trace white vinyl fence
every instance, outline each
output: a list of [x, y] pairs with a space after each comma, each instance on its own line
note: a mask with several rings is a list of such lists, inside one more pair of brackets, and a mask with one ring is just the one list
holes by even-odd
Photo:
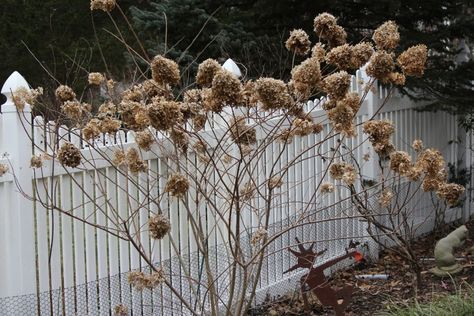
[[[46, 190], [56, 190], [61, 207], [83, 218], [90, 215], [97, 224], [107, 226], [106, 212], [95, 212], [86, 201], [96, 198], [110, 201], [117, 208], [127, 203], [127, 195], [135, 197], [138, 202], [143, 194], [137, 191], [124, 192], [115, 188], [115, 183], [126, 185], [127, 179], [106, 163], [94, 168], [65, 171], [59, 164], [45, 168], [41, 172], [30, 169], [30, 158], [35, 151], [31, 139], [37, 147], [46, 149], [50, 138], [47, 132], [52, 123], [44, 122], [40, 117], [32, 118], [30, 108], [18, 113], [11, 99], [11, 91], [29, 84], [15, 71], [1, 89], [8, 99], [1, 107], [0, 122], [0, 162], [10, 166], [10, 171], [0, 178], [0, 315], [110, 315], [113, 307], [120, 303], [126, 305], [132, 315], [182, 315], [185, 311], [165, 287], [137, 292], [129, 286], [126, 276], [128, 271], [145, 266], [138, 254], [128, 243], [53, 210], [49, 210], [25, 197], [45, 195]], [[390, 120], [397, 126], [393, 141], [397, 149], [410, 151], [412, 140], [421, 138], [426, 146], [440, 149], [449, 162], [469, 167], [473, 156], [469, 149], [470, 136], [458, 129], [456, 117], [440, 112], [417, 112], [413, 102], [398, 95], [394, 96], [379, 114], [374, 112], [389, 92], [381, 87], [378, 91], [369, 93], [358, 114], [355, 122], [360, 123], [373, 115]], [[294, 264], [294, 259], [284, 247], [293, 244], [295, 235], [305, 240], [318, 240], [317, 249], [328, 248], [326, 260], [343, 253], [349, 239], [358, 239], [369, 244], [374, 255], [379, 252], [366, 236], [366, 224], [358, 219], [351, 219], [338, 208], [334, 208], [318, 214], [318, 219], [331, 218], [338, 214], [340, 219], [302, 227], [277, 239], [267, 252], [271, 253], [265, 262], [256, 301], [262, 301], [268, 293], [275, 295], [293, 289], [301, 272], [283, 276], [284, 271]], [[188, 272], [192, 275], [202, 274], [202, 263], [189, 231], [190, 227], [184, 211], [175, 206], [169, 212], [174, 240], [178, 242], [179, 254], [173, 250], [167, 238], [160, 241], [150, 241], [146, 234], [141, 237], [144, 244], [155, 248], [152, 259], [161, 264], [171, 277], [171, 282], [181, 288], [181, 294], [186, 297], [191, 295], [176, 260], [178, 254], [188, 266]], [[315, 189], [318, 180], [314, 175], [328, 166], [320, 159], [316, 159], [314, 149], [305, 154], [304, 162], [296, 165], [285, 175], [283, 193], [278, 198], [281, 206], [272, 211], [270, 233], [291, 219], [293, 208], [290, 204], [307, 200]], [[283, 167], [292, 156], [318, 141], [330, 130], [326, 124], [321, 134], [295, 138], [286, 149], [278, 166]], [[349, 140], [358, 161], [371, 149], [359, 125], [358, 136]], [[216, 271], [221, 271], [226, 255], [222, 239], [217, 235], [209, 242], [215, 251], [214, 264]], [[150, 170], [164, 176], [168, 173], [166, 157], [145, 156]], [[118, 141], [133, 145], [133, 135], [122, 134], [113, 139], [105, 136], [99, 147], [106, 151], [115, 146]], [[471, 194], [469, 189], [468, 199], [463, 208], [451, 209], [449, 219], [468, 218]], [[282, 144], [276, 143], [267, 148], [266, 161], [259, 162], [260, 174], [265, 176], [266, 165], [276, 161], [271, 152]], [[325, 111], [311, 101], [305, 106], [315, 120], [324, 121]], [[423, 220], [424, 209], [432, 207], [429, 197], [417, 202], [419, 219]], [[374, 177], [376, 168], [372, 157], [364, 166], [364, 177]], [[361, 72], [353, 78], [352, 91], [361, 92]], [[80, 147], [79, 139], [63, 127], [64, 136]], [[335, 146], [337, 139], [322, 144], [324, 153]], [[141, 214], [140, 221], [146, 224], [149, 214]], [[83, 156], [91, 155], [89, 148], [82, 148]], [[148, 182], [147, 177], [138, 177], [137, 181]], [[328, 205], [337, 201], [334, 196], [329, 198]], [[98, 195], [99, 189], [107, 192], [107, 196]], [[429, 222], [422, 232], [431, 230]], [[147, 183], [150, 190], [157, 184]], [[191, 159], [196, 159], [195, 154], [190, 151]], [[225, 292], [225, 283], [219, 289]]]

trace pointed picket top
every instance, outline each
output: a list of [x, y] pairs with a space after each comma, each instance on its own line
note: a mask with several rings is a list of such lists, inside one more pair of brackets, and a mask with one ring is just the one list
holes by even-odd
[[20, 88], [25, 88], [29, 89], [29, 85], [27, 81], [25, 79], [19, 72], [15, 71], [8, 77], [2, 88], [1, 93], [4, 94], [9, 100], [11, 97], [11, 93]]
[[222, 67], [227, 70], [229, 71], [239, 78], [240, 76], [241, 78], [242, 74], [239, 68], [235, 62], [231, 59], [230, 58], [226, 60]]

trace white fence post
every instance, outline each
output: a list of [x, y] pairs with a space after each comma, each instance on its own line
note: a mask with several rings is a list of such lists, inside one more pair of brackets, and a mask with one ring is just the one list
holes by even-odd
[[[21, 190], [28, 196], [32, 196], [32, 175], [29, 163], [32, 154], [31, 127], [31, 108], [27, 104], [22, 111], [18, 111], [12, 99], [12, 93], [19, 88], [29, 88], [28, 83], [18, 72], [13, 72], [5, 83], [1, 91], [8, 99], [1, 107], [0, 123], [0, 154], [5, 157], [10, 165], [9, 168], [15, 179], [5, 184], [3, 188], [8, 191], [6, 201], [0, 201], [0, 250], [2, 265], [0, 272], [0, 298], [36, 293], [35, 234], [33, 203], [22, 195]], [[36, 303], [36, 295], [31, 295], [28, 299], [21, 302], [23, 306], [27, 304], [35, 311]]]

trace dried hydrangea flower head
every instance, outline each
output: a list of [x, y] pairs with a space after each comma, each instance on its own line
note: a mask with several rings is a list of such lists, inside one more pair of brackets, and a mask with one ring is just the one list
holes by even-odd
[[342, 70], [351, 70], [358, 69], [368, 62], [374, 51], [371, 44], [366, 42], [363, 42], [353, 46], [346, 44], [338, 46], [329, 51], [326, 55], [326, 61], [331, 64], [336, 66]]
[[422, 140], [418, 139], [415, 139], [412, 144], [412, 148], [417, 152], [420, 152], [423, 148], [423, 144]]
[[393, 72], [387, 75], [387, 81], [395, 85], [401, 86], [405, 85], [406, 78], [404, 74], [402, 73], [397, 72]]
[[271, 78], [261, 78], [256, 81], [255, 88], [257, 98], [261, 102], [263, 111], [269, 110], [288, 109], [293, 108], [294, 102], [289, 93], [286, 85], [283, 81]]
[[210, 58], [211, 59], [207, 59], [200, 64], [199, 64], [197, 73], [196, 78], [196, 82], [198, 85], [205, 86], [210, 86], [217, 72], [222, 69], [221, 65], [215, 60]]
[[283, 184], [283, 180], [281, 176], [276, 175], [272, 177], [268, 180], [268, 185], [270, 189], [273, 189], [281, 187]]
[[81, 151], [72, 144], [67, 142], [60, 147], [60, 148], [57, 156], [58, 160], [63, 166], [72, 167], [72, 168], [77, 167], [80, 163], [82, 158], [81, 153]]
[[83, 117], [84, 113], [84, 109], [82, 104], [79, 101], [75, 100], [71, 100], [73, 101], [68, 101], [64, 102], [61, 106], [61, 110], [66, 116], [68, 118], [75, 122], [76, 122], [80, 121]]
[[254, 246], [258, 245], [261, 241], [263, 241], [268, 234], [268, 231], [263, 228], [258, 228], [252, 236], [250, 243]]
[[140, 131], [136, 133], [135, 138], [135, 140], [139, 148], [146, 151], [150, 151], [152, 146], [155, 141], [154, 137], [149, 130], [143, 130], [145, 131]]
[[87, 123], [82, 130], [82, 135], [85, 141], [92, 141], [99, 137], [101, 133], [100, 128], [100, 120], [96, 118], [94, 118], [87, 122]]
[[183, 115], [181, 111], [180, 103], [173, 101], [169, 101], [159, 98], [154, 98], [152, 103], [148, 106], [148, 114], [150, 125], [158, 130], [163, 131], [168, 131], [174, 126], [183, 122]]
[[335, 191], [335, 188], [333, 184], [329, 182], [324, 182], [326, 183], [322, 183], [320, 187], [320, 192], [324, 194], [329, 193], [331, 193]]
[[12, 98], [13, 102], [16, 107], [20, 111], [24, 109], [26, 104], [28, 104], [33, 107], [35, 103], [39, 97], [39, 96], [43, 95], [43, 88], [41, 87], [36, 88], [38, 89], [30, 89], [25, 87], [21, 87], [17, 89], [12, 93]]
[[254, 197], [257, 190], [255, 183], [252, 181], [248, 181], [250, 182], [246, 182], [239, 190], [239, 195], [242, 201], [248, 201], [252, 199]]
[[186, 152], [188, 148], [189, 142], [189, 138], [186, 132], [182, 129], [176, 128], [172, 128], [171, 132], [170, 133], [170, 138], [173, 143], [177, 148], [183, 152]]
[[412, 168], [411, 158], [409, 154], [407, 152], [403, 151], [395, 151], [390, 154], [390, 169], [397, 173], [398, 173], [403, 176], [408, 175]]
[[157, 83], [163, 85], [167, 84], [174, 85], [178, 84], [180, 79], [180, 73], [179, 68], [177, 63], [170, 59], [164, 57], [160, 55], [156, 55], [153, 59], [151, 63], [152, 77]]
[[150, 274], [146, 275], [141, 271], [135, 271], [129, 272], [128, 276], [128, 280], [129, 284], [137, 290], [141, 291], [144, 289], [152, 289], [158, 286], [165, 281], [165, 277], [162, 268], [158, 268]]
[[388, 188], [387, 188], [383, 190], [380, 195], [378, 201], [382, 207], [386, 207], [390, 205], [392, 201], [394, 195], [392, 191]]
[[444, 170], [445, 166], [445, 161], [441, 153], [435, 149], [429, 148], [422, 151], [419, 155], [416, 162], [417, 167], [421, 168], [427, 175], [429, 177], [435, 178], [438, 177], [439, 173]]
[[147, 168], [147, 163], [141, 158], [139, 153], [137, 149], [135, 148], [129, 148], [126, 154], [126, 164], [131, 172], [134, 174], [138, 174], [140, 172], [146, 172], [148, 167]]
[[369, 136], [369, 140], [371, 143], [376, 153], [383, 157], [387, 154], [387, 149], [394, 148], [390, 140], [390, 139], [395, 130], [394, 126], [391, 121], [383, 120], [371, 120], [363, 123], [363, 132]]
[[43, 160], [41, 155], [33, 155], [30, 160], [30, 167], [33, 168], [41, 168], [43, 165]]
[[126, 153], [122, 150], [117, 150], [115, 151], [114, 152], [114, 156], [112, 160], [112, 164], [117, 167], [123, 167], [127, 165], [126, 157]]
[[290, 35], [285, 44], [285, 46], [288, 50], [293, 52], [297, 55], [303, 56], [307, 54], [310, 51], [311, 43], [308, 35], [305, 31], [301, 29], [295, 29], [290, 32]]
[[242, 85], [239, 79], [233, 74], [225, 69], [220, 69], [215, 75], [212, 81], [211, 96], [211, 102], [213, 105], [211, 109], [212, 111], [217, 113], [221, 112], [224, 106], [238, 106], [242, 101]]
[[113, 310], [113, 316], [129, 316], [128, 307], [122, 304], [119, 304], [115, 306]]
[[147, 109], [143, 103], [125, 100], [123, 99], [118, 108], [118, 112], [122, 121], [128, 129], [135, 131], [139, 131], [145, 129], [150, 123], [150, 118], [149, 120]]
[[448, 205], [453, 206], [457, 204], [462, 194], [464, 193], [465, 189], [464, 187], [458, 184], [452, 183], [446, 183], [441, 185], [440, 185], [436, 193], [441, 199], [445, 199], [448, 204]]
[[189, 182], [187, 178], [183, 175], [179, 173], [173, 173], [168, 179], [167, 183], [166, 183], [164, 191], [171, 194], [171, 196], [178, 197], [184, 197], [186, 194], [189, 188]]
[[91, 0], [90, 7], [91, 10], [101, 10], [106, 12], [110, 12], [111, 11], [115, 8], [116, 4], [116, 0]]
[[345, 136], [350, 137], [356, 136], [356, 132], [355, 127], [353, 120], [355, 115], [354, 111], [349, 107], [342, 105], [337, 105], [336, 107], [328, 111], [327, 114], [328, 118], [335, 130], [335, 131], [340, 133]]
[[237, 144], [242, 145], [250, 145], [255, 144], [257, 140], [256, 137], [256, 129], [252, 127], [247, 125], [244, 117], [239, 116], [232, 119], [229, 125], [230, 125], [229, 131], [231, 139]]
[[349, 89], [351, 80], [351, 76], [345, 71], [340, 71], [325, 77], [323, 81], [323, 90], [328, 94], [329, 98], [337, 100], [344, 98]]
[[317, 58], [308, 58], [299, 65], [293, 68], [291, 72], [292, 76], [293, 87], [297, 93], [299, 101], [306, 101], [321, 83], [321, 76], [320, 63]]
[[163, 238], [169, 233], [171, 229], [171, 225], [169, 219], [164, 216], [160, 214], [156, 215], [152, 215], [150, 218], [148, 223], [149, 227], [150, 234], [153, 239], [157, 239], [159, 240]]
[[0, 177], [4, 175], [8, 172], [9, 169], [7, 165], [5, 164], [0, 163]]
[[137, 85], [134, 85], [122, 92], [122, 102], [125, 101], [139, 102], [143, 101], [145, 94], [143, 90], [143, 86], [139, 84], [135, 84]]
[[395, 62], [394, 62], [392, 54], [388, 53], [385, 51], [376, 51], [371, 57], [368, 65], [365, 70], [368, 75], [377, 79], [385, 83], [388, 82], [388, 77], [393, 71], [395, 67]]
[[405, 75], [410, 76], [421, 77], [424, 73], [425, 66], [427, 59], [427, 49], [426, 45], [417, 45], [409, 48], [401, 54], [397, 59], [398, 63], [402, 69]]
[[398, 25], [393, 21], [387, 21], [380, 26], [375, 30], [372, 38], [374, 41], [378, 49], [381, 50], [391, 51], [395, 49], [398, 45], [400, 40], [400, 35], [398, 31]]
[[327, 41], [330, 47], [334, 47], [342, 45], [346, 43], [347, 34], [341, 26], [337, 25], [337, 21], [335, 17], [328, 13], [320, 13], [314, 20], [314, 30], [316, 34], [319, 38]]
[[142, 89], [143, 91], [146, 95], [148, 99], [151, 99], [158, 96], [170, 100], [173, 98], [172, 92], [169, 86], [167, 85], [161, 85], [153, 79], [147, 79], [149, 80], [145, 80], [142, 84]]
[[325, 58], [326, 51], [323, 44], [319, 43], [316, 43], [313, 47], [311, 51], [312, 52], [311, 57], [316, 58], [320, 61], [323, 61]]
[[329, 168], [329, 173], [332, 178], [336, 180], [342, 180], [348, 184], [352, 184], [355, 182], [356, 178], [355, 168], [351, 164], [344, 162], [338, 162], [331, 164]]
[[72, 101], [76, 98], [76, 95], [73, 90], [69, 86], [65, 85], [61, 85], [56, 89], [55, 94], [56, 98], [61, 102]]
[[101, 73], [95, 72], [91, 73], [89, 73], [88, 78], [88, 83], [91, 85], [95, 85], [100, 86], [106, 80], [104, 76]]

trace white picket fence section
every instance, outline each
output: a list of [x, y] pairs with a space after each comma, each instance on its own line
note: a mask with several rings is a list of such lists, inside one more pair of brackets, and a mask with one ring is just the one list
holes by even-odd
[[[46, 149], [49, 142], [53, 141], [48, 133], [51, 123], [32, 117], [28, 106], [19, 113], [11, 100], [11, 92], [20, 87], [28, 87], [27, 82], [15, 71], [3, 86], [2, 92], [9, 99], [1, 106], [0, 123], [0, 162], [9, 165], [11, 172], [0, 178], [0, 315], [111, 315], [113, 307], [120, 303], [128, 307], [131, 315], [185, 315], [185, 309], [165, 287], [150, 291], [136, 292], [127, 282], [126, 275], [128, 271], [146, 266], [130, 244], [54, 210], [48, 210], [24, 196], [46, 197], [45, 191], [57, 190], [55, 196], [63, 209], [68, 209], [79, 217], [89, 217], [98, 224], [108, 226], [108, 207], [118, 208], [129, 203], [140, 203], [144, 197], [137, 189], [119, 190], [115, 183], [127, 188], [127, 178], [105, 163], [85, 170], [64, 170], [59, 164], [49, 165], [39, 171], [30, 168], [30, 157], [36, 152], [33, 145]], [[394, 141], [396, 148], [409, 151], [413, 139], [421, 138], [426, 146], [440, 148], [447, 162], [456, 163], [462, 159], [464, 166], [471, 166], [474, 155], [467, 149], [471, 137], [458, 128], [455, 116], [440, 112], [418, 112], [414, 103], [398, 94], [392, 97], [379, 113], [374, 113], [389, 91], [381, 87], [377, 92], [369, 92], [356, 118], [358, 124], [373, 116], [390, 120], [397, 126]], [[317, 249], [328, 248], [326, 260], [341, 254], [351, 238], [369, 243], [372, 252], [376, 255], [379, 251], [367, 236], [365, 222], [348, 217], [357, 214], [355, 210], [349, 211], [342, 202], [340, 207], [317, 213], [312, 219], [334, 218], [336, 211], [340, 219], [300, 227], [277, 239], [268, 250], [269, 255], [265, 262], [256, 301], [262, 301], [268, 293], [276, 295], [292, 289], [301, 272], [283, 275], [284, 271], [294, 264], [294, 259], [285, 248], [293, 244], [295, 235], [304, 240], [318, 240]], [[168, 211], [172, 226], [171, 233], [179, 251], [173, 248], [168, 237], [158, 242], [151, 240], [146, 233], [140, 236], [146, 251], [152, 253], [154, 262], [160, 262], [185, 297], [191, 297], [189, 286], [177, 261], [179, 257], [187, 266], [187, 273], [194, 276], [202, 274], [202, 266], [195, 242], [191, 238], [190, 228], [185, 209], [171, 202]], [[270, 234], [290, 221], [295, 211], [309, 200], [328, 165], [316, 157], [315, 148], [304, 154], [303, 162], [292, 167], [283, 179], [282, 194], [276, 196], [275, 208], [272, 213]], [[255, 171], [259, 182], [264, 183], [270, 171], [269, 166], [284, 167], [290, 159], [327, 135], [330, 127], [325, 120], [325, 113], [318, 101], [306, 103], [306, 109], [316, 121], [325, 122], [323, 133], [296, 138], [285, 150], [280, 161], [271, 153], [279, 151], [281, 144], [276, 142], [266, 149], [265, 159], [258, 162]], [[226, 254], [222, 236], [217, 230], [209, 242], [215, 251], [214, 263], [216, 271], [224, 272]], [[98, 146], [107, 154], [119, 145], [127, 147], [134, 144], [133, 135], [121, 134], [116, 138], [105, 136]], [[166, 157], [145, 155], [150, 172], [167, 175], [172, 164]], [[362, 162], [364, 154], [371, 150], [359, 124], [358, 137], [344, 141], [355, 149], [356, 159]], [[450, 210], [449, 219], [466, 218], [470, 215], [471, 190], [463, 208]], [[153, 183], [145, 174], [134, 178], [155, 194], [165, 183]], [[364, 177], [375, 177], [376, 167], [372, 157], [364, 166]], [[423, 211], [432, 206], [428, 196], [418, 200], [420, 222], [423, 218]], [[337, 144], [337, 139], [333, 138], [321, 145], [320, 152], [330, 152]], [[360, 70], [353, 79], [352, 90], [362, 93]], [[79, 139], [73, 132], [64, 129], [65, 138], [81, 147]], [[250, 227], [256, 227], [258, 219], [250, 215], [245, 219]], [[329, 205], [344, 197], [332, 195], [323, 202]], [[141, 226], [147, 222], [149, 214], [143, 213], [139, 215]], [[83, 156], [94, 155], [89, 148], [82, 148]], [[226, 283], [222, 282], [218, 287], [225, 297]], [[94, 209], [91, 199], [103, 206], [100, 210]], [[208, 215], [209, 227], [213, 226], [215, 219]], [[188, 159], [198, 159], [194, 153], [190, 151]], [[430, 231], [429, 224], [419, 232]], [[266, 141], [259, 135], [259, 142]]]

